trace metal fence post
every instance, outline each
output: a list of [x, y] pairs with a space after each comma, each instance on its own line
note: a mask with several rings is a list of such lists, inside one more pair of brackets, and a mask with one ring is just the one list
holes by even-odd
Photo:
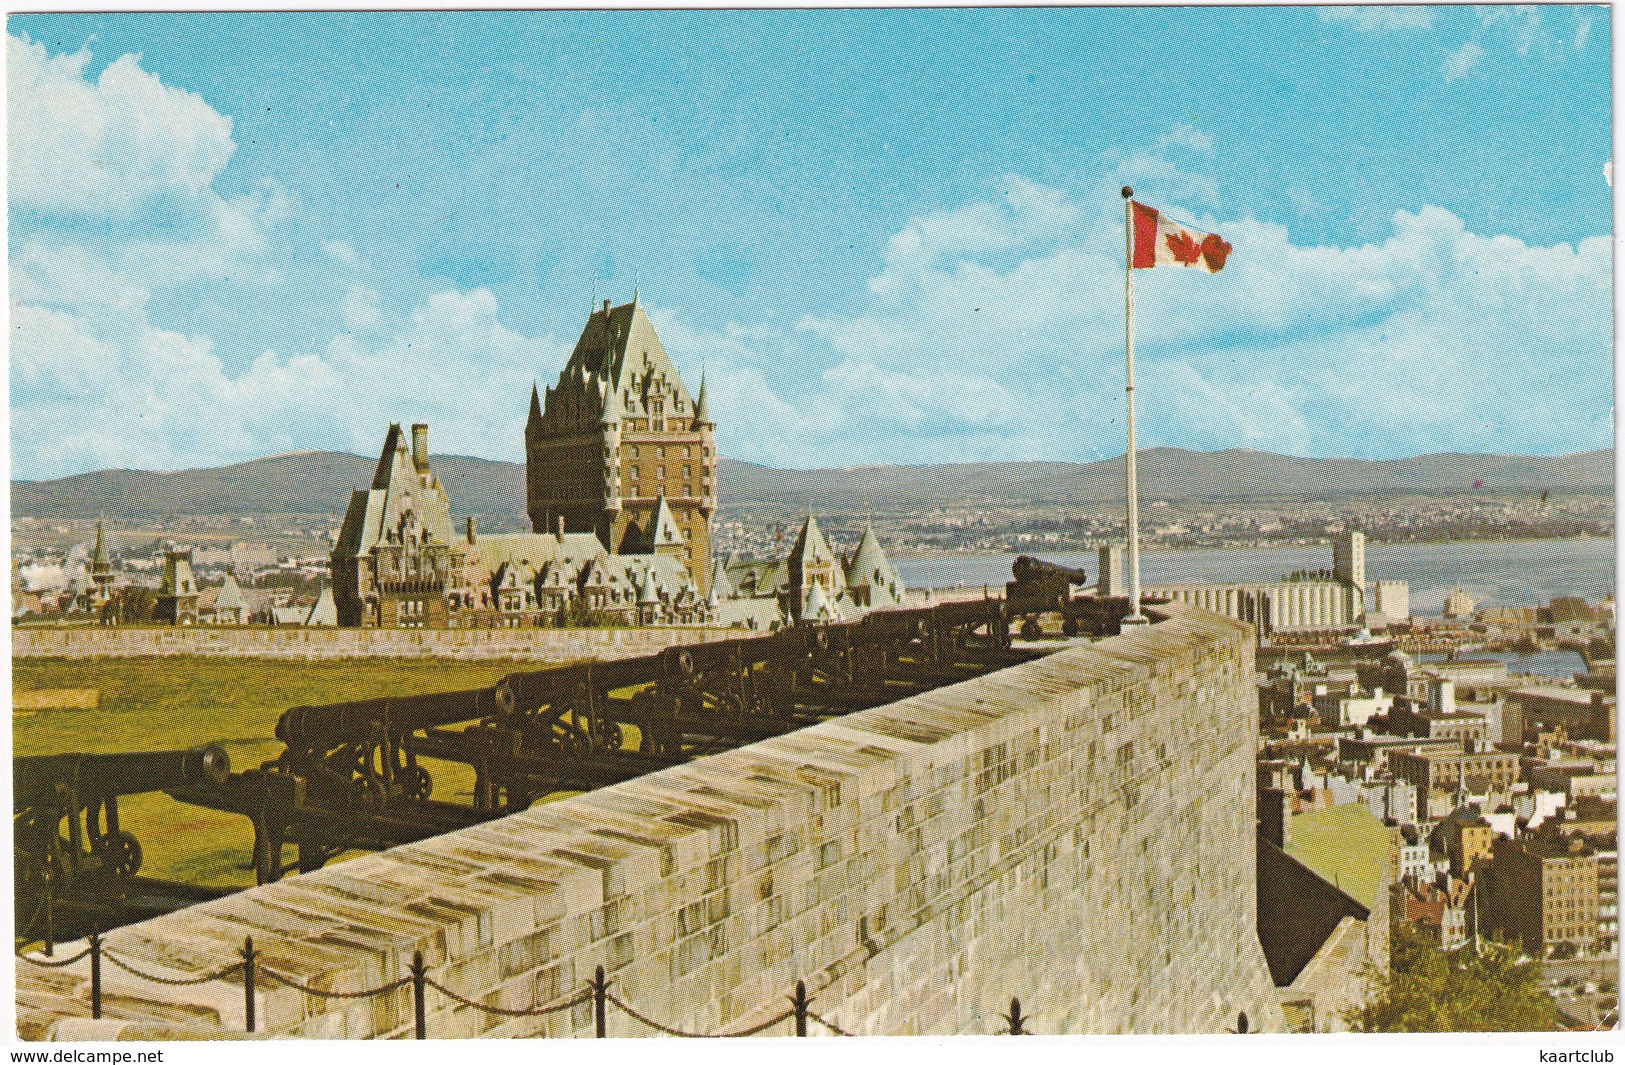
[[425, 982], [427, 977], [422, 951], [417, 949], [414, 954], [410, 969], [413, 986], [416, 1040], [426, 1040]]
[[795, 1010], [795, 1036], [800, 1037], [807, 1037], [807, 1021], [809, 1002], [804, 981], [799, 979], [796, 984], [795, 994], [791, 1000]]
[[244, 946], [240, 952], [243, 959], [243, 964], [245, 995], [245, 1025], [247, 1033], [254, 1033], [256, 1029], [255, 1000], [255, 961], [256, 957], [251, 936], [245, 938]]
[[591, 985], [594, 997], [595, 1031], [595, 1037], [601, 1039], [606, 1037], [606, 1006], [607, 982], [604, 968], [600, 965], [596, 969], [594, 979]]
[[101, 947], [101, 938], [99, 932], [92, 932], [89, 937], [91, 969], [91, 995], [92, 1019], [100, 1019], [102, 1012]]

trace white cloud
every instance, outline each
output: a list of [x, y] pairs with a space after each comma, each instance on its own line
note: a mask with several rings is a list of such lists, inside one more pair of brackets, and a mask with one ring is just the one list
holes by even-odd
[[12, 205], [52, 212], [70, 212], [101, 216], [129, 214], [153, 199], [174, 195], [193, 198], [206, 190], [234, 153], [231, 120], [217, 113], [195, 94], [164, 85], [156, 77], [142, 70], [136, 57], [125, 55], [105, 68], [93, 84], [83, 77], [90, 54], [48, 56], [44, 46], [8, 35], [8, 190]]
[[995, 201], [978, 202], [956, 209], [938, 211], [911, 219], [906, 227], [890, 239], [885, 255], [885, 269], [868, 283], [870, 291], [880, 297], [902, 296], [941, 256], [999, 251], [1062, 233], [1076, 221], [1077, 211], [1060, 193], [1016, 176], [1006, 177], [1004, 193]]
[[1319, 10], [1322, 20], [1349, 23], [1362, 32], [1371, 32], [1422, 29], [1430, 29], [1434, 21], [1434, 11], [1430, 6], [1408, 5], [1386, 6], [1354, 6], [1324, 7]]
[[1322, 213], [1325, 208], [1304, 185], [1292, 185], [1287, 190], [1287, 197], [1297, 209], [1299, 214], [1305, 216], [1313, 216]]
[[1485, 55], [1484, 49], [1470, 40], [1448, 55], [1441, 68], [1447, 83], [1460, 79], [1468, 73]]
[[[1161, 150], [1209, 151], [1207, 135], [1180, 124], [1152, 151], [1108, 156], [1099, 186], [1072, 193], [1009, 175], [995, 195], [926, 212], [900, 226], [849, 313], [807, 317], [788, 330], [756, 322], [698, 329], [670, 310], [650, 313], [691, 388], [703, 360], [724, 453], [783, 466], [1117, 455], [1121, 451], [1123, 242], [1117, 185], [1132, 181], [1146, 200], [1230, 240], [1236, 250], [1222, 275], [1159, 269], [1137, 279], [1142, 442], [1375, 455], [1434, 449], [1553, 451], [1603, 446], [1611, 439], [1611, 265], [1607, 237], [1544, 248], [1475, 233], [1441, 207], [1396, 212], [1386, 240], [1354, 248], [1301, 246], [1281, 224], [1217, 213], [1220, 192], [1209, 175], [1171, 163]], [[427, 293], [404, 316], [348, 242], [315, 238], [306, 250], [322, 271], [333, 337], [228, 363], [205, 327], [176, 328], [163, 314], [181, 296], [204, 299], [221, 278], [286, 299], [290, 204], [274, 185], [227, 201], [211, 185], [229, 155], [230, 123], [193, 96], [166, 88], [129, 58], [117, 77], [85, 81], [86, 56], [46, 58], [42, 48], [11, 39], [13, 84], [57, 85], [77, 116], [97, 114], [101, 176], [49, 201], [94, 222], [71, 241], [54, 230], [12, 229], [12, 464], [18, 476], [41, 477], [106, 467], [186, 468], [311, 447], [373, 452], [388, 421], [429, 421], [437, 450], [518, 459], [530, 382], [551, 383], [570, 347], [509, 329], [494, 294], [480, 288]], [[154, 199], [186, 224], [160, 241], [115, 213]], [[114, 102], [139, 96], [163, 107], [145, 132], [113, 129], [145, 120]], [[172, 141], [171, 170], [111, 145], [155, 145]], [[13, 189], [13, 203], [46, 204], [38, 172]], [[213, 130], [219, 152], [192, 151], [183, 130]], [[1316, 202], [1303, 186], [1288, 195], [1304, 211]]]
[[1475, 8], [1484, 26], [1504, 28], [1518, 55], [1527, 55], [1534, 46], [1546, 42], [1542, 13], [1537, 5], [1491, 5]]
[[1572, 45], [1576, 51], [1583, 51], [1587, 44], [1593, 21], [1590, 16], [1583, 14], [1577, 16], [1577, 23]]
[[[1387, 455], [1433, 449], [1552, 451], [1604, 446], [1611, 437], [1611, 267], [1606, 236], [1542, 249], [1504, 236], [1478, 236], [1442, 207], [1394, 214], [1392, 235], [1380, 243], [1348, 248], [1299, 246], [1283, 226], [1249, 219], [1191, 218], [1229, 238], [1236, 249], [1222, 275], [1160, 269], [1136, 279], [1142, 440], [1213, 448], [1245, 446], [1308, 454]], [[859, 315], [807, 319], [783, 347], [811, 344], [813, 353], [790, 359], [826, 367], [810, 385], [767, 380], [833, 431], [815, 436], [830, 462], [900, 461], [1108, 454], [1121, 451], [1122, 307], [1121, 229], [1114, 211], [1088, 212], [1065, 197], [1045, 199], [1074, 222], [1066, 240], [982, 241], [998, 253], [944, 251], [917, 267], [907, 290], [889, 286]], [[980, 218], [995, 205], [983, 203], [950, 213]]]
[[1186, 148], [1197, 152], [1206, 153], [1211, 152], [1213, 145], [1212, 137], [1190, 125], [1181, 123], [1175, 125], [1170, 132], [1159, 139], [1158, 144], [1159, 150], [1170, 146]]
[[497, 303], [488, 290], [431, 294], [392, 335], [372, 344], [338, 336], [321, 352], [284, 356], [267, 351], [239, 373], [229, 373], [205, 337], [190, 337], [154, 326], [139, 309], [129, 314], [100, 314], [96, 320], [25, 304], [14, 309], [11, 354], [14, 386], [11, 439], [13, 464], [29, 476], [48, 476], [106, 467], [176, 469], [317, 446], [370, 453], [390, 420], [426, 420], [435, 428], [437, 448], [513, 458], [523, 454], [519, 430], [530, 383], [539, 368], [561, 366], [568, 350], [553, 341], [522, 337], [498, 323]]

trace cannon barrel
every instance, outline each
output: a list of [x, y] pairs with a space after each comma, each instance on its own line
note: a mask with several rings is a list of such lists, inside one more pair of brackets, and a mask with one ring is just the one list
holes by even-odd
[[497, 686], [499, 697], [498, 713], [503, 716], [513, 713], [528, 713], [541, 706], [554, 704], [556, 700], [573, 698], [584, 685], [602, 693], [652, 683], [661, 679], [669, 668], [661, 654], [623, 659], [554, 667], [550, 669], [509, 674]]
[[499, 710], [497, 688], [493, 688], [290, 708], [279, 717], [275, 732], [276, 737], [290, 748], [304, 750], [327, 750], [368, 737], [387, 720], [393, 729], [402, 733], [424, 728], [444, 726], [493, 715]]
[[131, 795], [180, 787], [220, 786], [231, 773], [228, 753], [217, 742], [187, 750], [102, 754], [73, 753], [14, 758], [14, 807], [15, 811], [53, 802], [57, 787], [74, 787], [84, 801], [99, 796]]
[[1012, 567], [1013, 576], [1019, 582], [1058, 578], [1064, 578], [1071, 584], [1078, 585], [1086, 583], [1088, 578], [1084, 568], [1067, 567], [1031, 556], [1023, 555], [1015, 560]]

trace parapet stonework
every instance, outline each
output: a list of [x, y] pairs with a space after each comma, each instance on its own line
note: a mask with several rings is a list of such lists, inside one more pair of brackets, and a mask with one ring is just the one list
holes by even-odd
[[211, 657], [322, 661], [385, 658], [389, 659], [522, 660], [540, 667], [586, 660], [635, 657], [654, 653], [673, 645], [739, 638], [741, 631], [717, 628], [675, 627], [572, 629], [360, 629], [318, 628], [162, 628], [12, 628], [12, 658], [46, 658]]
[[[405, 976], [414, 950], [423, 950], [431, 981], [484, 1004], [518, 1010], [572, 999], [601, 964], [616, 996], [650, 1018], [689, 1032], [734, 1031], [780, 1014], [798, 978], [806, 981], [816, 1012], [856, 1035], [993, 1034], [1015, 996], [1035, 1033], [1222, 1032], [1245, 1010], [1255, 1031], [1283, 1023], [1255, 927], [1253, 643], [1247, 626], [1176, 605], [1154, 626], [461, 831], [333, 866], [109, 933], [105, 950], [155, 974], [194, 978], [229, 964], [251, 934], [264, 972], [330, 991], [369, 989]], [[193, 988], [156, 985], [103, 965], [105, 1019], [89, 1021], [87, 962], [48, 971], [18, 962], [18, 1021], [23, 1038], [230, 1036], [244, 1029], [241, 971]], [[369, 1001], [318, 998], [261, 976], [256, 1002], [261, 1033], [314, 1038], [410, 1036], [414, 1027], [409, 987]], [[592, 1036], [591, 1002], [540, 1018], [484, 1014], [428, 990], [428, 1036]], [[649, 1036], [650, 1030], [611, 1005], [609, 1036]]]

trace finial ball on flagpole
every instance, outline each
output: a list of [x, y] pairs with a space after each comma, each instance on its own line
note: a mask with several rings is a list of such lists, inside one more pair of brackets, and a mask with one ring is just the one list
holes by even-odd
[[1125, 185], [1121, 191], [1123, 198], [1128, 199], [1133, 196], [1133, 190], [1131, 186]]

